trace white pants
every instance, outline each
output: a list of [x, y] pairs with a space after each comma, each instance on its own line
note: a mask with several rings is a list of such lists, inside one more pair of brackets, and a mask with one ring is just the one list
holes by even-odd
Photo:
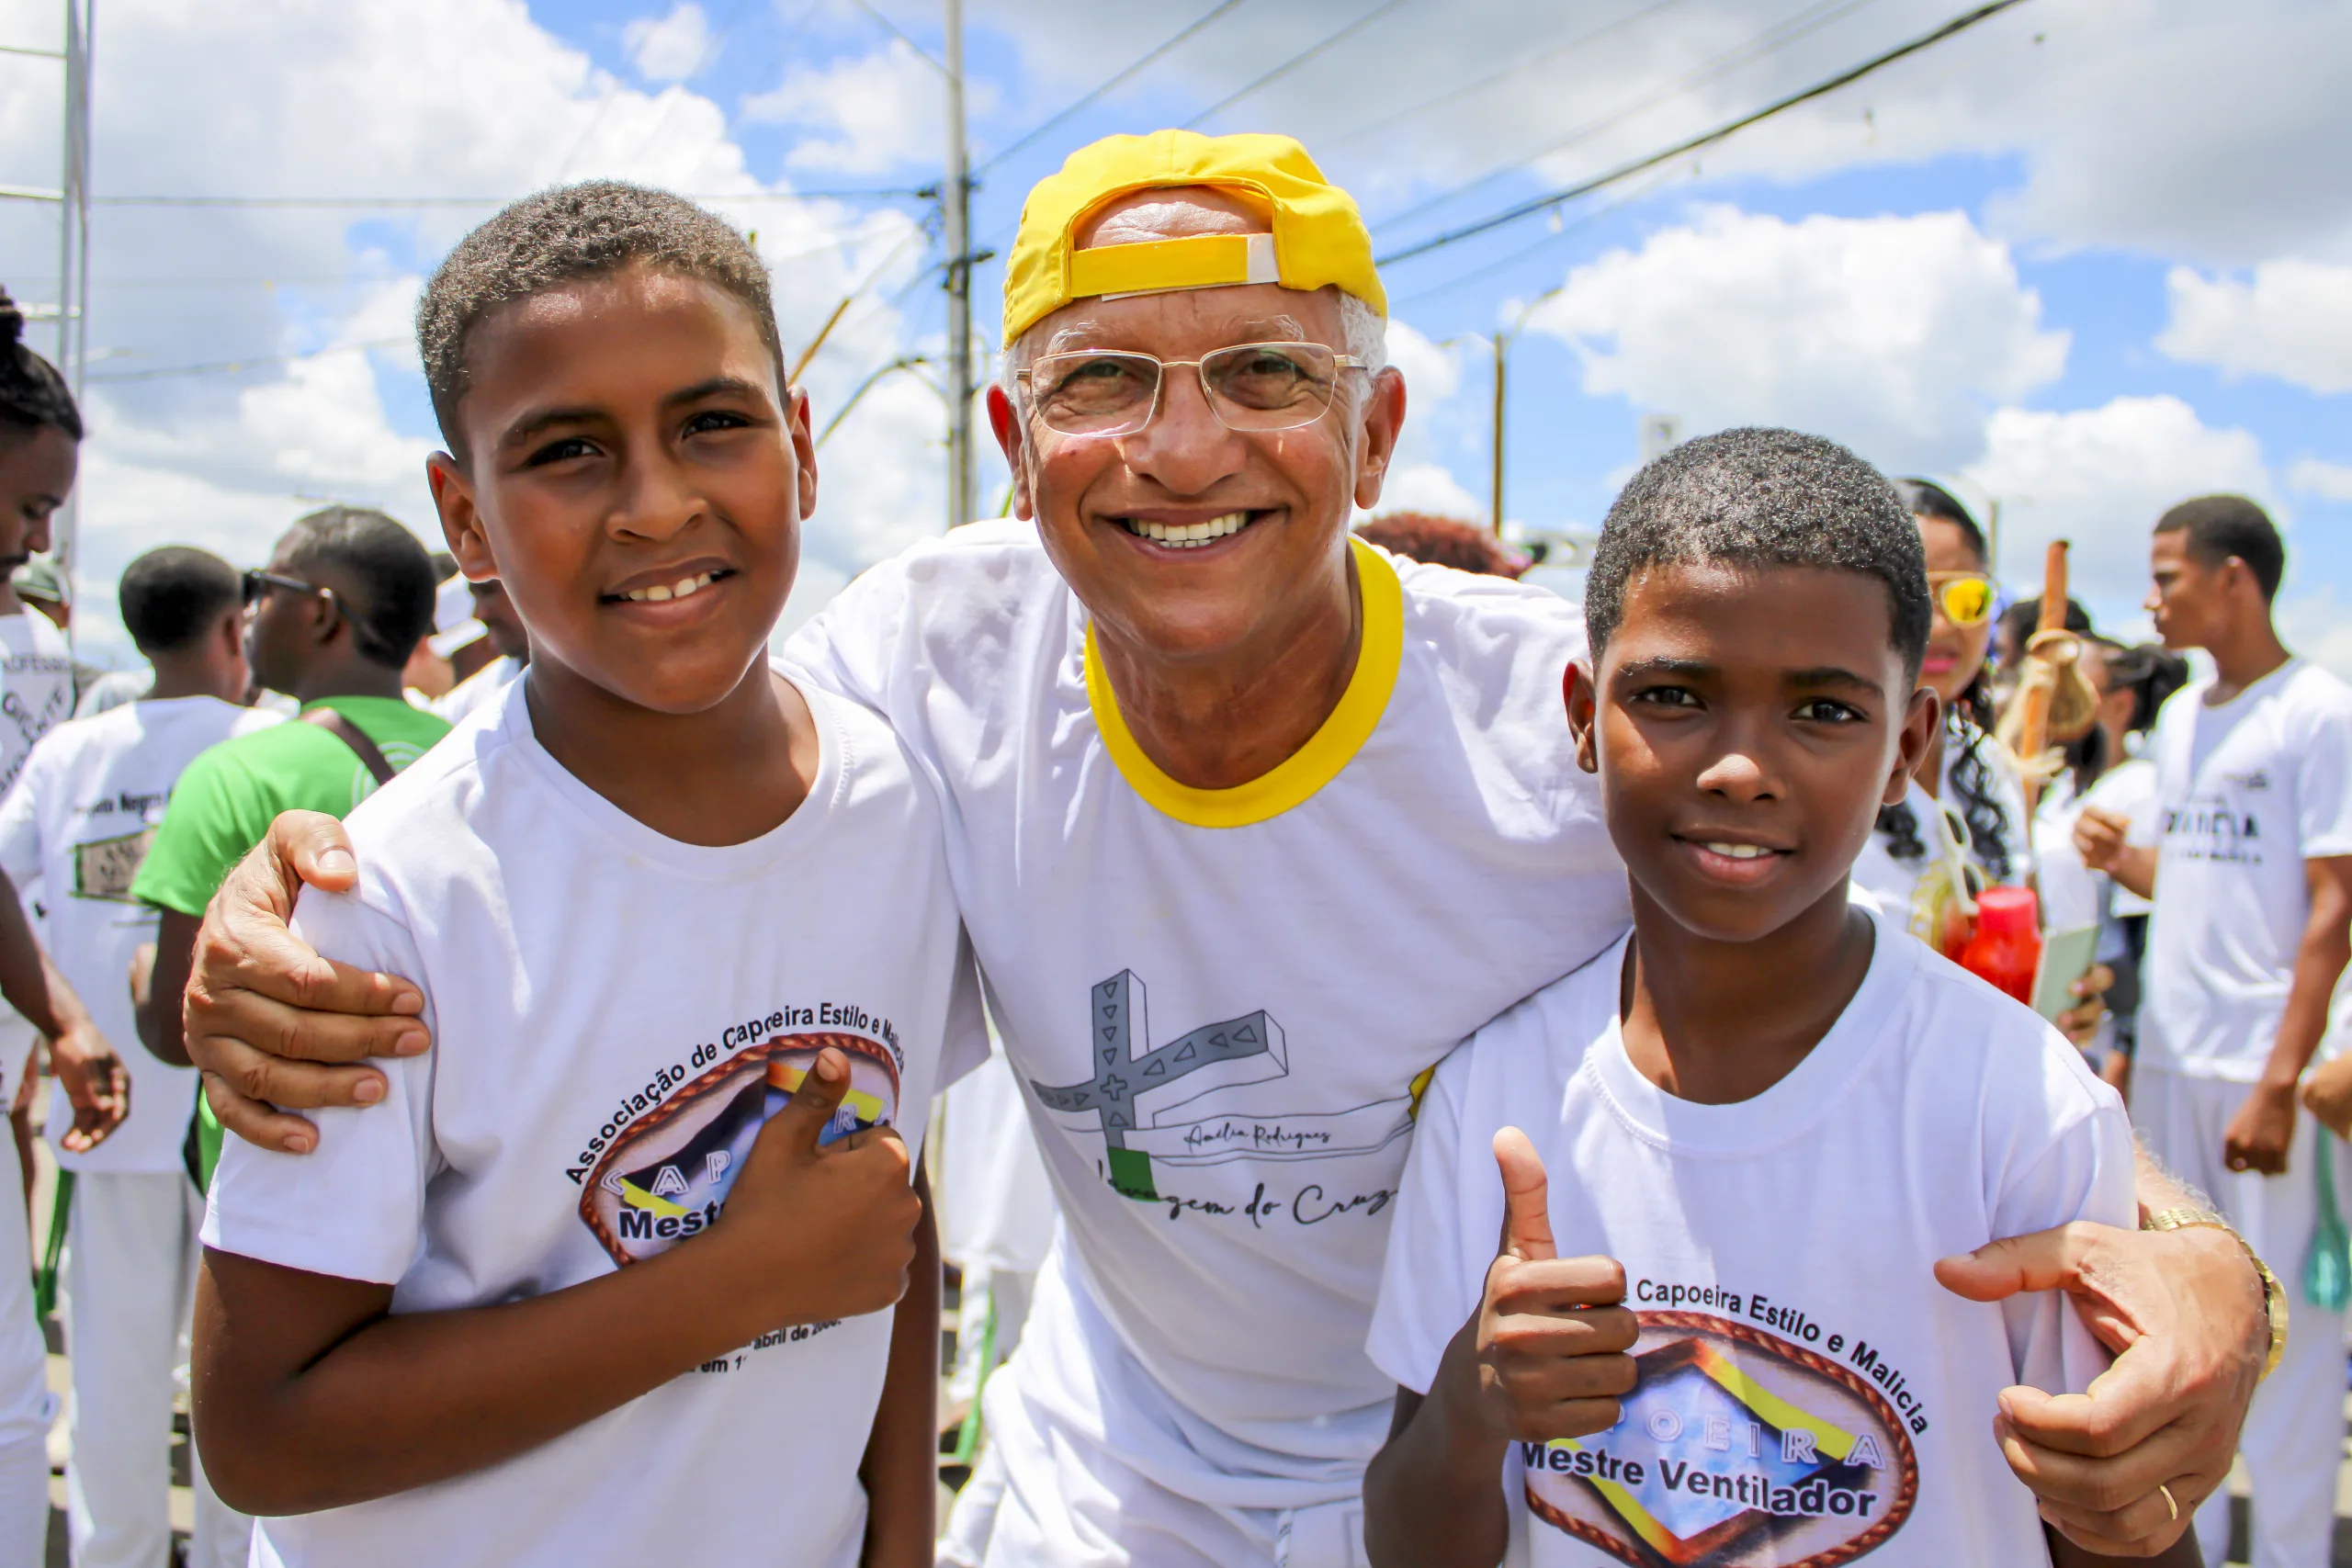
[[[2205, 1192], [2288, 1287], [2290, 1331], [2281, 1363], [2256, 1393], [2239, 1443], [2252, 1477], [2252, 1568], [2325, 1568], [2330, 1562], [2336, 1478], [2344, 1451], [2346, 1370], [2344, 1314], [2324, 1312], [2303, 1297], [2301, 1281], [2316, 1214], [2313, 1159], [2327, 1158], [2341, 1208], [2345, 1200], [2339, 1142], [2300, 1111], [2285, 1176], [2228, 1171], [2222, 1158], [2225, 1129], [2249, 1092], [2249, 1085], [2135, 1066], [2131, 1113], [2150, 1150], [2182, 1179]], [[2198, 1512], [2197, 1529], [2206, 1562], [2218, 1565], [2226, 1559], [2230, 1503], [2224, 1487]]]
[[[74, 1568], [156, 1568], [170, 1559], [169, 1475], [173, 1401], [191, 1308], [204, 1203], [184, 1174], [87, 1172], [78, 1175], [67, 1234], [63, 1311], [72, 1372], [72, 1459], [67, 1469], [68, 1520]], [[190, 1453], [197, 1525], [188, 1560], [191, 1568], [241, 1568], [249, 1555], [251, 1522], [218, 1502]]]
[[[989, 1447], [952, 1513], [937, 1560], [944, 1568], [1364, 1568], [1361, 1498], [1330, 1495], [1361, 1487], [1361, 1465], [1310, 1483], [1274, 1473], [1292, 1457], [1243, 1449], [1187, 1421], [1116, 1341], [1091, 1302], [1081, 1300], [1062, 1258], [1044, 1267], [1022, 1347], [987, 1383], [982, 1402]], [[1302, 1494], [1325, 1499], [1312, 1506], [1279, 1506]], [[1376, 1417], [1385, 1431], [1385, 1410], [1349, 1414]]]
[[19, 1163], [13, 1137], [0, 1127], [0, 1568], [38, 1568], [43, 1562], [50, 1509], [46, 1437], [55, 1410], [46, 1384], [45, 1344], [34, 1314], [29, 1273], [31, 1258]]

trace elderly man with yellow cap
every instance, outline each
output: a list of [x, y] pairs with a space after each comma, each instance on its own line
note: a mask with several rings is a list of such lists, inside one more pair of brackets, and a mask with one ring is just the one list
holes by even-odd
[[[1392, 1390], [1363, 1348], [1419, 1092], [1438, 1059], [1491, 1016], [1609, 947], [1629, 921], [1624, 878], [1571, 753], [1559, 682], [1584, 641], [1576, 610], [1542, 591], [1402, 561], [1350, 536], [1351, 510], [1376, 502], [1407, 409], [1404, 379], [1383, 361], [1385, 299], [1356, 206], [1287, 138], [1164, 132], [1090, 145], [1031, 193], [1007, 278], [1004, 372], [989, 411], [1013, 472], [1017, 518], [973, 525], [867, 571], [792, 641], [789, 664], [887, 715], [947, 799], [955, 886], [1065, 1219], [1019, 1351], [986, 1392], [989, 1456], [952, 1525], [945, 1560], [1003, 1565], [1340, 1565], [1362, 1562], [1362, 1473], [1389, 1429]], [[2060, 1404], [2018, 1390], [2005, 1418], [2011, 1461], [2067, 1528], [2097, 1544], [2173, 1540], [2158, 1484], [2187, 1512], [2221, 1480], [2260, 1356], [2262, 1292], [2247, 1257], [2221, 1231], [2150, 1235], [2077, 1228], [1987, 1249], [1987, 1291], [2068, 1286], [2113, 1342], [2140, 1342], [2097, 1397]], [[301, 978], [279, 914], [335, 830], [316, 819], [283, 823], [216, 904], [190, 1008], [190, 1045], [212, 1071], [285, 1107], [351, 1103], [367, 1066], [330, 1066], [388, 1048], [407, 1020], [325, 1020], [293, 1007], [384, 1014], [406, 987], [388, 977]], [[227, 1123], [274, 1146], [303, 1126], [213, 1082]], [[312, 1061], [264, 1059], [247, 1041]]]

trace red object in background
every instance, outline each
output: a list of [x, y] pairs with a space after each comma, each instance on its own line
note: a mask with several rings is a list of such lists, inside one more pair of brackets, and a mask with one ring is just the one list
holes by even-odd
[[1957, 957], [1962, 965], [2030, 1007], [2041, 951], [2036, 895], [2030, 889], [1996, 886], [1978, 895], [1978, 914], [1974, 931]]

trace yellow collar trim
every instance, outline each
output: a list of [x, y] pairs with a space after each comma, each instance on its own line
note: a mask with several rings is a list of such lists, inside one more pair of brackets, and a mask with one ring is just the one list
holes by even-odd
[[1098, 652], [1091, 622], [1085, 634], [1084, 670], [1090, 705], [1105, 749], [1125, 781], [1148, 804], [1178, 821], [1203, 828], [1237, 828], [1265, 821], [1302, 804], [1340, 773], [1367, 741], [1385, 712], [1401, 667], [1403, 627], [1402, 589], [1394, 569], [1376, 549], [1351, 536], [1363, 618], [1359, 650], [1348, 688], [1330, 715], [1300, 750], [1256, 780], [1227, 789], [1205, 789], [1186, 785], [1170, 777], [1144, 753], [1126, 725]]

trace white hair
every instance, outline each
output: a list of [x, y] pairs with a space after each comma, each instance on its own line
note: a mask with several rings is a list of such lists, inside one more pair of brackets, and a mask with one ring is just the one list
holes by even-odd
[[[1385, 337], [1386, 319], [1368, 302], [1348, 292], [1339, 291], [1342, 351], [1363, 361], [1368, 372], [1375, 374], [1386, 366]], [[1018, 375], [1039, 352], [1035, 326], [1012, 342], [1000, 357], [997, 381], [1007, 396], [1018, 405], [1019, 392]]]
[[1385, 339], [1386, 319], [1366, 301], [1352, 294], [1342, 291], [1340, 296], [1342, 337], [1346, 352], [1363, 361], [1368, 371], [1375, 374], [1386, 366]]

